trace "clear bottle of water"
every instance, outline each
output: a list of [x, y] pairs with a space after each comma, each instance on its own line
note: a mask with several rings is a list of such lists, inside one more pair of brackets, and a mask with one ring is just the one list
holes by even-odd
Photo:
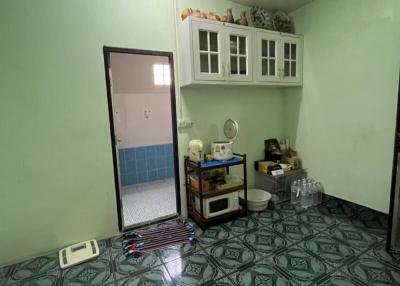
[[291, 204], [298, 204], [300, 202], [299, 191], [300, 181], [293, 181], [291, 184]]
[[313, 206], [313, 199], [312, 184], [310, 180], [309, 179], [306, 185], [307, 193], [307, 207], [309, 207]]
[[302, 208], [308, 208], [308, 199], [309, 195], [307, 190], [307, 186], [305, 182], [303, 180], [302, 183], [300, 185], [300, 203]]
[[316, 187], [318, 191], [317, 202], [319, 204], [323, 203], [322, 202], [322, 197], [325, 192], [324, 188], [321, 182], [317, 182], [319, 183], [316, 183]]
[[312, 199], [312, 206], [314, 206], [318, 204], [318, 195], [319, 193], [316, 182], [313, 182], [311, 187]]

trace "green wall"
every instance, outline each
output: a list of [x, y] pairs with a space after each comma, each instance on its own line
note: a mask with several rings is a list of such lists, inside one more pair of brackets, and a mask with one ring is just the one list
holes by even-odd
[[[0, 266], [58, 249], [66, 245], [91, 238], [106, 237], [118, 233], [116, 207], [102, 49], [103, 45], [141, 49], [173, 51], [177, 60], [174, 13], [175, 6], [172, 0], [156, 0], [136, 1], [124, 0], [112, 1], [100, 0], [95, 3], [85, 1], [18, 0], [14, 1], [3, 1], [0, 5], [0, 60], [2, 67], [0, 74], [1, 97], [0, 112], [0, 161], [0, 189], [2, 193], [0, 204]], [[250, 161], [262, 158], [263, 138], [282, 135], [283, 129], [282, 115], [283, 107], [283, 97], [280, 89], [251, 87], [188, 87], [177, 93], [181, 98], [183, 116], [195, 122], [193, 128], [179, 130], [180, 159], [186, 152], [188, 141], [194, 138], [204, 139], [205, 144], [222, 137], [222, 124], [228, 118], [234, 118], [240, 122], [240, 133], [235, 145], [235, 151], [248, 153]], [[189, 1], [177, 0], [177, 8], [180, 12], [185, 7], [198, 8], [223, 14], [231, 6], [235, 15], [248, 8], [226, 1]], [[251, 164], [249, 164], [249, 185], [253, 181]], [[182, 185], [182, 203], [186, 202]]]
[[291, 88], [286, 90], [285, 103], [287, 123], [287, 133], [293, 140], [310, 174], [325, 183], [327, 193], [351, 201], [385, 212], [388, 212], [392, 161], [393, 144], [400, 62], [400, 1], [396, 0], [377, 1], [373, 0], [317, 0], [293, 13], [297, 33], [304, 35], [304, 88]]
[[[283, 110], [283, 96], [282, 92], [279, 88], [267, 87], [257, 87], [207, 86], [205, 87], [186, 87], [181, 90], [184, 98], [184, 110], [187, 115], [194, 123], [193, 127], [187, 130], [186, 134], [181, 133], [182, 147], [186, 150], [189, 139], [201, 139], [205, 145], [205, 150], [210, 153], [211, 142], [218, 140], [226, 140], [223, 130], [223, 125], [226, 120], [230, 118], [237, 120], [239, 127], [238, 135], [234, 142], [234, 152], [241, 153], [246, 153], [248, 162], [247, 170], [248, 174], [248, 186], [253, 188], [254, 182], [254, 166], [253, 162], [264, 158], [264, 140], [268, 138], [282, 138], [284, 133]], [[237, 168], [236, 172], [241, 172], [241, 169]]]
[[0, 61], [2, 66], [0, 74], [1, 99], [0, 108], [0, 191], [0, 265], [6, 264], [53, 250], [69, 244], [91, 238], [109, 236], [118, 232], [106, 93], [102, 45], [145, 49], [175, 51], [175, 30], [173, 20], [173, 2], [164, 0], [131, 1], [127, 0], [112, 1], [102, 0], [95, 3], [88, 1], [19, 1], [2, 1], [0, 5]]

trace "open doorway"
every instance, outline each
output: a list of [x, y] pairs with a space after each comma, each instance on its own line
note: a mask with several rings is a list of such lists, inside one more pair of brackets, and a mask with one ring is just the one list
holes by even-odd
[[112, 140], [119, 223], [120, 230], [128, 229], [178, 216], [180, 212], [179, 181], [175, 100], [173, 61], [172, 53], [125, 49], [104, 47], [104, 52], [109, 110], [111, 136]]

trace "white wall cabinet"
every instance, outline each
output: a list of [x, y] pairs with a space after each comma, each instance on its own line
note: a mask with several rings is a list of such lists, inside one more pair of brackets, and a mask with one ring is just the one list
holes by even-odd
[[253, 85], [302, 85], [302, 37], [254, 28], [188, 17], [179, 25], [179, 45], [181, 86], [196, 84], [230, 84]]
[[253, 51], [253, 35], [252, 30], [233, 27], [226, 26], [224, 31], [226, 39], [226, 44], [225, 48], [227, 52], [227, 56], [225, 60], [227, 64], [227, 72], [226, 81], [245, 81], [249, 82], [253, 80], [253, 71], [252, 67]]
[[225, 79], [223, 60], [225, 51], [224, 44], [224, 39], [223, 26], [214, 23], [193, 21], [192, 28], [193, 37], [192, 40], [193, 41], [194, 79], [204, 81], [216, 81]]
[[260, 82], [269, 82], [295, 84], [302, 85], [302, 40], [301, 36], [293, 35], [287, 35], [277, 34], [273, 32], [265, 31], [257, 31], [256, 33], [255, 42], [256, 54], [254, 58], [254, 63], [256, 76], [256, 80]]

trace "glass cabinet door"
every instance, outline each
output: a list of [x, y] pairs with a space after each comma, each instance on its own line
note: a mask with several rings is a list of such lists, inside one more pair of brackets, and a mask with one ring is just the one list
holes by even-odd
[[271, 33], [265, 32], [258, 32], [256, 38], [256, 48], [257, 52], [255, 64], [256, 64], [257, 80], [262, 81], [280, 81], [279, 68], [279, 52], [278, 54], [279, 39], [277, 35]]
[[193, 22], [192, 33], [193, 31], [193, 53], [195, 70], [194, 74], [196, 80], [223, 80], [224, 74], [222, 62], [223, 52], [223, 48], [222, 46], [223, 42], [222, 25], [200, 22]]
[[236, 28], [228, 27], [226, 29], [227, 45], [228, 55], [227, 59], [228, 65], [227, 69], [228, 71], [228, 76], [230, 80], [245, 81], [252, 81], [252, 66], [250, 62], [252, 58], [251, 50], [252, 32], [248, 30]]
[[282, 41], [282, 55], [283, 61], [282, 81], [289, 82], [296, 82], [301, 80], [301, 70], [300, 55], [301, 43], [298, 38], [284, 37]]

